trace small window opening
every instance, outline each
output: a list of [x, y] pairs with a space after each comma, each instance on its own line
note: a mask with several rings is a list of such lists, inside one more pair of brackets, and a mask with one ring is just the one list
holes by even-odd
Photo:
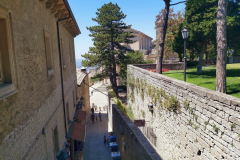
[[201, 151], [199, 150], [198, 149], [197, 155], [201, 156], [199, 155], [201, 155]]

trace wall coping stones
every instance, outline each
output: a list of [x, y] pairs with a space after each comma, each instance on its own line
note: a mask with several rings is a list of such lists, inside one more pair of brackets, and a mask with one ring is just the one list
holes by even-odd
[[161, 80], [166, 81], [180, 87], [196, 93], [200, 95], [208, 97], [210, 99], [217, 101], [219, 101], [224, 104], [228, 106], [232, 105], [236, 106], [233, 108], [240, 110], [240, 99], [229, 95], [212, 90], [195, 85], [187, 82], [182, 81], [163, 75], [148, 71], [136, 66], [142, 66], [140, 65], [135, 66], [133, 65], [128, 65], [128, 69], [130, 68], [136, 70], [137, 70], [147, 75], [151, 75], [150, 76]]
[[[117, 111], [117, 112], [121, 118], [122, 118], [125, 123], [126, 127], [131, 130], [131, 131], [134, 135], [136, 138], [135, 140], [142, 146], [139, 146], [139, 147], [145, 150], [151, 159], [156, 160], [162, 160], [162, 159], [157, 152], [157, 151], [150, 143], [139, 129], [124, 113], [120, 110], [116, 104], [112, 104], [112, 106], [113, 110]], [[114, 115], [112, 116], [116, 116], [118, 115]]]

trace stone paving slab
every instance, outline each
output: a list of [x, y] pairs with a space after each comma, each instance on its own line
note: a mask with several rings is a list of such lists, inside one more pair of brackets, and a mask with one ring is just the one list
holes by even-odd
[[111, 160], [111, 148], [108, 146], [104, 145], [103, 140], [104, 135], [108, 136], [108, 125], [107, 112], [102, 112], [102, 121], [96, 121], [93, 125], [89, 115], [87, 125], [86, 139], [84, 148], [83, 153], [83, 160]]
[[[96, 89], [93, 93], [93, 95], [91, 95], [91, 91], [95, 90], [93, 89], [94, 88], [90, 88], [90, 106], [92, 107], [93, 102], [95, 107], [96, 106], [97, 106], [98, 110], [100, 106], [102, 111], [104, 109], [102, 108], [106, 105], [107, 107], [108, 103], [108, 98], [105, 94], [106, 94], [107, 94], [106, 89], [107, 85], [102, 85], [96, 84], [91, 87], [93, 87], [97, 89], [101, 88], [101, 89], [105, 88], [105, 92], [101, 93], [101, 92], [96, 91]], [[102, 93], [106, 93], [104, 94]]]

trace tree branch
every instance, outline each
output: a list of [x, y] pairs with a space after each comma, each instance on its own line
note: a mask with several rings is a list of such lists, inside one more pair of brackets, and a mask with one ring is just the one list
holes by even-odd
[[182, 1], [174, 4], [170, 4], [170, 6], [176, 5], [181, 3], [185, 3], [187, 1]]

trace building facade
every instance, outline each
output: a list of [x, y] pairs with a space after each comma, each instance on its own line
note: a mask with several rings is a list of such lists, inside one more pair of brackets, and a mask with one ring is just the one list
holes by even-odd
[[0, 160], [11, 159], [11, 160], [20, 159], [27, 159], [31, 160], [44, 159], [50, 159], [54, 160], [61, 150], [65, 148], [67, 143], [66, 137], [70, 126], [70, 122], [74, 116], [77, 97], [77, 88], [76, 69], [74, 47], [74, 37], [81, 33], [67, 1], [68, 0], [33, 0], [29, 1], [25, 0], [4, 0], [0, 2], [0, 111]]
[[132, 34], [136, 37], [132, 38], [130, 38], [134, 41], [136, 41], [132, 44], [128, 44], [128, 48], [129, 47], [133, 50], [138, 50], [144, 54], [148, 54], [150, 53], [152, 48], [151, 47], [151, 41], [154, 39], [145, 34], [139, 31], [132, 28], [130, 28], [125, 31], [128, 31], [132, 32]]
[[83, 69], [77, 69], [77, 85], [78, 97], [78, 101], [81, 101], [81, 98], [85, 98], [82, 100], [83, 102], [82, 110], [85, 111], [90, 114], [90, 97], [89, 88], [91, 84], [90, 85], [89, 76], [88, 77], [89, 73], [88, 74], [85, 68]]

